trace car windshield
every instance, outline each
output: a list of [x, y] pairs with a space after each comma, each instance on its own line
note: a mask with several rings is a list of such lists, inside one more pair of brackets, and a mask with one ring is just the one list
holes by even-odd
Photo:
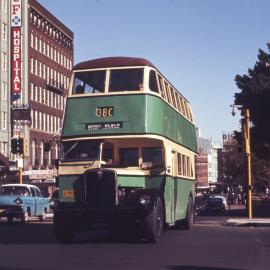
[[70, 141], [62, 142], [63, 158], [65, 161], [70, 160], [97, 160], [99, 159], [100, 145], [101, 141], [89, 141], [85, 140], [83, 141]]
[[222, 203], [222, 199], [220, 198], [208, 198], [208, 203]]
[[17, 186], [2, 186], [0, 189], [0, 195], [15, 195], [24, 196], [28, 196], [30, 195], [29, 191], [27, 187]]

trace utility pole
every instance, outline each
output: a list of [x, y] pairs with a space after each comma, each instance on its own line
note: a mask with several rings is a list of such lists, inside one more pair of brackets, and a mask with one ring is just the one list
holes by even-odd
[[252, 187], [251, 166], [251, 160], [250, 139], [250, 112], [248, 108], [244, 109], [241, 105], [233, 104], [235, 105], [231, 105], [232, 109], [232, 115], [235, 116], [234, 108], [243, 109], [244, 111], [244, 118], [242, 123], [242, 127], [245, 150], [246, 162], [247, 191], [248, 199], [248, 215], [249, 219], [253, 219], [252, 200]]
[[248, 200], [248, 215], [249, 219], [252, 219], [253, 215], [252, 206], [252, 189], [251, 170], [251, 160], [250, 141], [250, 128], [249, 124], [250, 118], [250, 114], [249, 109], [245, 109], [244, 127], [244, 134], [245, 146], [246, 164], [247, 180]]

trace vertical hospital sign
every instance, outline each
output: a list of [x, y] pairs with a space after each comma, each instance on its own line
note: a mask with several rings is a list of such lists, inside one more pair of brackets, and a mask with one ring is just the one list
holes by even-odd
[[20, 97], [21, 93], [21, 39], [22, 11], [22, 5], [21, 0], [12, 0], [11, 3], [11, 44], [12, 48], [11, 65], [12, 88], [11, 90], [12, 96], [16, 99]]

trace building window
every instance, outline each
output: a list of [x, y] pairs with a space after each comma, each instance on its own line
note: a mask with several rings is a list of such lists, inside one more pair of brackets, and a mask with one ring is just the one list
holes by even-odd
[[42, 112], [39, 112], [39, 116], [38, 125], [38, 129], [42, 130], [42, 118], [43, 120], [42, 116]]
[[34, 46], [34, 37], [32, 32], [30, 35], [30, 42], [32, 49]]
[[2, 6], [2, 10], [5, 12], [3, 13], [7, 13], [7, 0], [1, 0]]
[[45, 132], [46, 128], [46, 115], [44, 112], [43, 117], [43, 129]]
[[43, 69], [42, 68], [42, 64], [43, 63], [39, 62], [39, 77], [42, 78], [43, 77], [42, 74]]
[[7, 24], [3, 23], [2, 24], [2, 39], [3, 41], [7, 41]]
[[2, 95], [2, 100], [7, 100], [7, 83], [6, 82], [2, 82], [2, 86], [1, 89], [2, 87], [1, 91], [2, 89], [1, 97]]
[[7, 130], [7, 112], [3, 112], [2, 110], [2, 118], [1, 116], [2, 120], [1, 118], [2, 122], [2, 130]]
[[1, 57], [2, 55], [2, 60], [1, 58], [2, 62], [2, 66], [1, 64], [2, 67], [2, 70], [7, 71], [7, 53], [6, 52], [2, 52]]
[[52, 165], [51, 164], [51, 151], [52, 150], [48, 151], [48, 166]]
[[33, 140], [31, 146], [31, 150], [32, 156], [31, 154], [32, 159], [31, 157], [31, 163], [33, 167], [35, 165], [36, 151], [36, 144], [35, 140]]
[[[36, 35], [35, 38], [35, 50], [38, 50], [38, 39]], [[34, 18], [35, 18], [35, 17], [34, 16]]]
[[32, 82], [30, 85], [30, 90], [31, 94], [30, 92], [31, 97], [31, 101], [32, 100], [34, 99], [34, 86]]
[[42, 91], [42, 87], [39, 87], [39, 103], [42, 103], [42, 96], [43, 98]]
[[36, 60], [34, 60], [34, 64], [35, 62], [34, 67], [35, 65], [34, 69], [35, 67], [35, 75], [38, 76], [38, 61]]
[[50, 117], [51, 116], [47, 115], [47, 124], [46, 122], [47, 126], [46, 130], [49, 131], [50, 125], [49, 126], [50, 122]]
[[44, 142], [42, 141], [40, 145], [40, 165], [43, 166], [44, 162]]
[[37, 129], [38, 127], [38, 113], [39, 112], [35, 111], [34, 124], [34, 128]]
[[50, 125], [50, 131], [53, 132], [53, 116], [51, 114]]
[[32, 56], [30, 59], [30, 71], [33, 75], [34, 69], [34, 60]]

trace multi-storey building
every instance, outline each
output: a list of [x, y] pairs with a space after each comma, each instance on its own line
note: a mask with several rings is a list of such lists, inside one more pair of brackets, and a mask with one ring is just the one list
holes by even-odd
[[201, 137], [199, 129], [197, 129], [197, 133], [198, 155], [196, 158], [196, 173], [197, 187], [203, 187], [208, 188], [211, 184], [214, 185], [218, 182], [219, 174], [218, 176], [219, 169], [218, 154], [220, 147], [215, 143], [211, 140], [207, 139]]
[[[0, 134], [1, 146], [1, 153], [12, 159], [19, 159], [16, 155], [9, 155], [11, 137], [23, 137], [25, 142], [24, 163], [24, 175], [32, 179], [45, 179], [54, 178], [55, 174], [54, 167], [54, 160], [58, 158], [58, 141], [61, 128], [66, 96], [73, 64], [73, 32], [35, 0], [1, 0], [1, 21], [2, 29], [6, 29], [6, 43], [1, 41], [1, 64], [5, 73], [1, 74], [1, 130]], [[15, 109], [27, 109], [30, 105], [31, 121], [26, 126], [26, 121], [13, 121], [10, 112]], [[2, 99], [6, 90], [6, 102]]]
[[9, 142], [10, 138], [9, 131], [9, 121], [10, 117], [9, 114], [9, 110], [10, 98], [8, 88], [9, 90], [9, 85], [10, 75], [9, 71], [10, 51], [10, 43], [9, 20], [10, 22], [9, 4], [8, 0], [1, 0], [0, 9], [0, 62], [0, 85], [1, 89], [0, 94], [0, 168], [0, 174], [6, 172], [5, 167], [9, 165]]

